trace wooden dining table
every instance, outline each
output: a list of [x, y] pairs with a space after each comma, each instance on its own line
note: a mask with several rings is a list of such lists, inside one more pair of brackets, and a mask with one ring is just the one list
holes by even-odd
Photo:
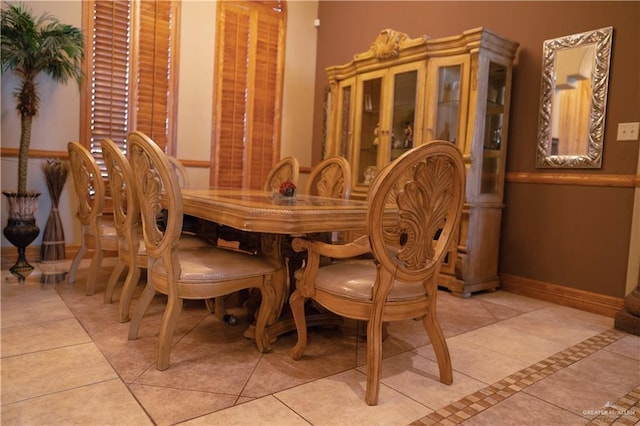
[[251, 232], [283, 234], [298, 234], [366, 229], [367, 201], [332, 198], [298, 194], [293, 197], [280, 196], [267, 191], [246, 189], [184, 188], [182, 192], [184, 213], [229, 226], [241, 230]]
[[[298, 194], [293, 197], [286, 197], [263, 190], [203, 188], [184, 188], [182, 192], [183, 210], [185, 214], [250, 233], [258, 233], [260, 237], [261, 254], [277, 265], [282, 272], [275, 277], [276, 305], [270, 307], [260, 306], [271, 310], [265, 337], [267, 341], [274, 342], [278, 336], [296, 328], [291, 317], [283, 315], [290, 290], [286, 259], [283, 254], [289, 236], [300, 236], [318, 233], [328, 233], [338, 231], [357, 231], [366, 229], [367, 201], [340, 199]], [[332, 314], [317, 313], [308, 317], [307, 326], [335, 324], [341, 321]], [[255, 327], [250, 326], [245, 333], [246, 337], [255, 338]]]

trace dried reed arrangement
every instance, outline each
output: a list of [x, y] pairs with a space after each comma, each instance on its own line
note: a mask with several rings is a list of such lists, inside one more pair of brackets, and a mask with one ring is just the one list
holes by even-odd
[[46, 182], [52, 205], [44, 230], [41, 248], [41, 261], [56, 261], [65, 259], [65, 242], [64, 231], [58, 209], [59, 200], [67, 178], [69, 166], [67, 161], [56, 159], [47, 159], [42, 164], [42, 169], [44, 173]]

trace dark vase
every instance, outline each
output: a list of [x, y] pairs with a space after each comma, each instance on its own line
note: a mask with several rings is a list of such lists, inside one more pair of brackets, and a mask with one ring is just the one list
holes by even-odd
[[30, 192], [23, 194], [2, 191], [9, 203], [9, 216], [7, 225], [4, 229], [3, 232], [8, 241], [18, 249], [18, 261], [8, 270], [22, 282], [30, 273], [35, 268], [26, 260], [25, 250], [28, 245], [31, 244], [38, 235], [40, 230], [36, 224], [35, 215], [37, 208], [37, 199], [41, 193]]

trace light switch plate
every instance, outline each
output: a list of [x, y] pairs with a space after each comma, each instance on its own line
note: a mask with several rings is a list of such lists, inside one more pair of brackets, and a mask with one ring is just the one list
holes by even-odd
[[634, 122], [630, 123], [618, 123], [617, 140], [620, 141], [635, 141], [639, 139], [640, 123], [638, 122]]

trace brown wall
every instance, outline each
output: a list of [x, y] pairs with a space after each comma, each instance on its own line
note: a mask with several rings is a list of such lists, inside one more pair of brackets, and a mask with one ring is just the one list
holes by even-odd
[[[535, 168], [535, 150], [540, 90], [542, 45], [544, 40], [609, 26], [614, 26], [614, 35], [602, 169], [595, 170], [557, 169], [558, 173], [582, 173], [634, 175], [638, 161], [638, 142], [616, 142], [617, 123], [640, 120], [640, 2], [482, 2], [320, 1], [318, 13], [321, 24], [318, 34], [316, 101], [314, 119], [313, 163], [320, 161], [322, 126], [322, 93], [327, 84], [325, 67], [348, 62], [355, 53], [366, 51], [380, 30], [389, 27], [414, 37], [425, 34], [434, 38], [454, 35], [471, 28], [482, 26], [521, 43], [514, 69], [507, 172], [548, 173], [553, 170]], [[501, 243], [500, 272], [573, 288], [618, 297], [624, 297], [629, 247], [634, 189], [510, 182], [507, 179]]]

